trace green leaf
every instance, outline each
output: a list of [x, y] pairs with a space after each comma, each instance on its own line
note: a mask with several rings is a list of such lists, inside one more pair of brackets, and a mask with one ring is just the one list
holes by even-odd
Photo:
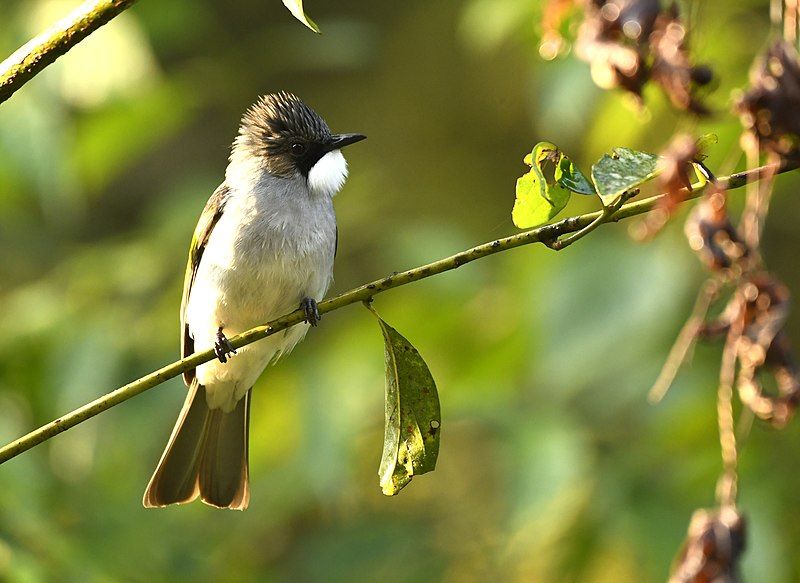
[[567, 156], [562, 154], [559, 162], [555, 170], [555, 177], [556, 183], [570, 191], [584, 195], [596, 195], [597, 193], [593, 185], [589, 180], [572, 162]]
[[386, 378], [385, 395], [385, 425], [384, 448], [379, 470], [380, 485], [384, 495], [394, 496], [412, 480], [413, 476], [434, 470], [438, 456], [441, 427], [441, 415], [438, 394], [434, 380], [425, 362], [417, 350], [402, 335], [380, 318], [371, 305], [366, 305], [377, 318], [384, 337]]
[[303, 8], [303, 0], [282, 0], [284, 4], [295, 17], [301, 22], [313, 31], [317, 33], [321, 32], [318, 26], [305, 12]]
[[516, 185], [516, 197], [512, 212], [512, 219], [515, 225], [520, 228], [528, 228], [537, 226], [548, 221], [557, 215], [567, 204], [570, 194], [568, 190], [560, 189], [551, 189], [542, 170], [542, 164], [547, 161], [562, 156], [556, 146], [547, 142], [541, 142], [536, 145], [531, 153], [525, 157], [524, 162], [532, 167], [530, 171], [518, 179]]
[[610, 155], [606, 153], [592, 168], [592, 178], [599, 196], [605, 206], [610, 206], [619, 201], [622, 196], [656, 176], [659, 156], [652, 154], [633, 150], [626, 148], [615, 148]]
[[712, 146], [717, 144], [719, 140], [717, 135], [712, 133], [702, 135], [696, 142], [696, 145], [698, 153], [696, 160], [701, 161], [705, 160], [707, 157], [706, 151]]
[[524, 158], [524, 163], [529, 166], [540, 166], [542, 162], [550, 158], [551, 160], [554, 155], [558, 155], [559, 151], [558, 147], [549, 142], [539, 142], [534, 147], [531, 153], [528, 153]]
[[533, 169], [518, 179], [516, 186], [516, 199], [512, 211], [512, 219], [515, 225], [520, 228], [530, 228], [546, 223], [558, 214], [567, 204], [569, 197], [569, 191], [562, 189], [552, 189], [547, 197], [548, 188], [541, 173], [538, 169]]

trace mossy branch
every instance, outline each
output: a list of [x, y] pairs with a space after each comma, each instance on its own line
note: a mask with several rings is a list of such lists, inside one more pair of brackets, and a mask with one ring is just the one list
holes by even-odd
[[[664, 194], [625, 204], [611, 214], [604, 210], [572, 217], [474, 247], [437, 261], [382, 278], [353, 289], [318, 304], [319, 312], [324, 314], [358, 302], [367, 301], [379, 293], [445, 272], [481, 258], [518, 247], [535, 243], [550, 244], [562, 235], [581, 232], [588, 226], [611, 222], [643, 214], [653, 209], [665, 195]], [[212, 349], [179, 360], [111, 392], [33, 431], [0, 449], [1, 464], [60, 433], [106, 410], [216, 357]], [[304, 313], [298, 309], [265, 325], [254, 328], [230, 339], [232, 345], [237, 349], [304, 321]], [[719, 184], [728, 189], [735, 189], [773, 174], [794, 170], [796, 166], [785, 165], [776, 169], [775, 166], [764, 166], [718, 179]], [[707, 183], [687, 193], [687, 200], [700, 197]]]
[[27, 82], [62, 55], [97, 29], [134, 4], [137, 0], [87, 0], [65, 17], [21, 47], [0, 64], [0, 104], [8, 99]]

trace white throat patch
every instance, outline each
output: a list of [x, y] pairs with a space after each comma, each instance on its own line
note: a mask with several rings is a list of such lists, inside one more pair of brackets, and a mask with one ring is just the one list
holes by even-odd
[[348, 172], [347, 167], [347, 162], [339, 149], [328, 152], [322, 156], [310, 170], [308, 174], [308, 185], [312, 192], [317, 195], [332, 197], [341, 189], [347, 177]]

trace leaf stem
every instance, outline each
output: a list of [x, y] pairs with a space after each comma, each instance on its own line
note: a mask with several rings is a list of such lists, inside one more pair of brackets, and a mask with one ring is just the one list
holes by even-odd
[[[385, 277], [355, 288], [317, 304], [321, 315], [358, 302], [368, 301], [376, 294], [455, 269], [475, 260], [515, 248], [536, 243], [554, 242], [560, 236], [571, 233], [583, 237], [605, 221], [615, 221], [643, 214], [653, 209], [666, 195], [664, 194], [625, 204], [608, 214], [608, 209], [576, 216], [479, 245], [434, 262]], [[215, 358], [213, 349], [204, 352], [196, 353], [156, 370], [40, 427], [0, 448], [0, 464], [87, 420], [100, 413], [168, 380]], [[271, 335], [303, 321], [305, 317], [303, 311], [299, 309], [229, 339], [234, 348], [239, 348]], [[719, 179], [719, 184], [729, 190], [738, 188], [750, 182], [798, 168], [793, 163], [780, 166], [764, 166]], [[700, 185], [687, 193], [686, 200], [699, 197], [706, 185]]]

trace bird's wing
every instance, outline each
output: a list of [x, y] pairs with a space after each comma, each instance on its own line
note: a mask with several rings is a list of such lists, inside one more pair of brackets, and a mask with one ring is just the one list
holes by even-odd
[[[194, 232], [190, 248], [184, 283], [180, 315], [182, 333], [181, 344], [182, 357], [186, 357], [194, 352], [194, 342], [190, 333], [186, 315], [192, 286], [204, 251], [214, 227], [222, 215], [226, 203], [230, 195], [230, 189], [223, 183], [215, 191], [209, 199], [204, 208]], [[184, 383], [189, 386], [195, 376], [195, 368], [183, 373]]]

